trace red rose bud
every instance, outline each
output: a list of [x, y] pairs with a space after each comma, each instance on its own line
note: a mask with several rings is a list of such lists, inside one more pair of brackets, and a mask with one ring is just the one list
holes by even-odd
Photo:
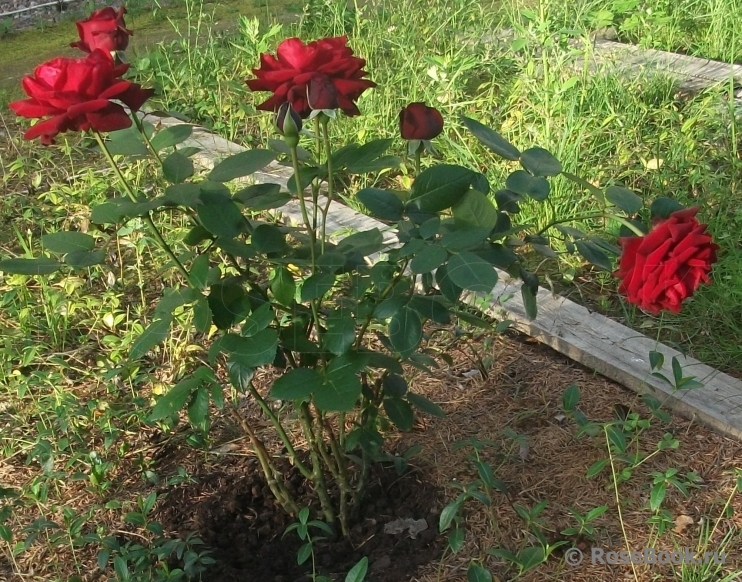
[[290, 147], [294, 147], [298, 144], [300, 132], [302, 128], [302, 119], [289, 102], [285, 102], [278, 110], [276, 116], [276, 125], [280, 133], [284, 136], [287, 143]]
[[311, 110], [333, 110], [339, 108], [338, 93], [335, 86], [327, 76], [323, 75], [317, 75], [310, 80], [307, 92], [307, 101]]
[[402, 109], [399, 116], [400, 124], [400, 132], [403, 139], [408, 140], [430, 140], [436, 137], [442, 132], [444, 123], [442, 115], [437, 109], [428, 106], [421, 102], [415, 102]]
[[69, 45], [85, 52], [90, 53], [99, 48], [106, 52], [123, 51], [128, 47], [129, 38], [134, 32], [126, 28], [123, 15], [127, 12], [124, 7], [120, 7], [117, 12], [113, 7], [106, 7], [92, 13], [86, 20], [76, 22], [80, 40]]
[[341, 109], [348, 117], [360, 114], [355, 102], [365, 90], [377, 86], [373, 82], [364, 78], [368, 73], [363, 70], [367, 61], [353, 55], [353, 51], [348, 47], [346, 36], [334, 38], [327, 38], [305, 44], [299, 38], [290, 38], [279, 44], [276, 55], [261, 54], [261, 68], [252, 70], [256, 77], [246, 82], [251, 91], [268, 91], [274, 93], [269, 99], [257, 106], [259, 110], [274, 111], [287, 100], [302, 118], [308, 118], [313, 109]]
[[667, 310], [678, 313], [684, 300], [692, 295], [702, 283], [710, 283], [709, 274], [713, 263], [717, 261], [716, 252], [719, 248], [706, 231], [707, 225], [699, 223], [695, 216], [700, 208], [692, 207], [672, 213], [667, 220], [657, 220], [651, 231], [646, 236], [619, 238], [622, 249], [618, 270], [613, 274], [620, 279], [619, 292], [626, 294], [629, 302], [652, 314]]
[[9, 106], [18, 116], [44, 119], [26, 131], [24, 137], [29, 140], [40, 136], [43, 145], [53, 144], [56, 134], [68, 131], [86, 131], [91, 129], [102, 132], [113, 131], [130, 127], [132, 122], [124, 108], [111, 100], [121, 101], [134, 112], [155, 92], [149, 89], [142, 89], [140, 85], [121, 78], [128, 68], [128, 64], [116, 65], [109, 53], [97, 49], [83, 59], [55, 58], [37, 67], [32, 75], [24, 76], [22, 80], [23, 89], [30, 98], [10, 103]]

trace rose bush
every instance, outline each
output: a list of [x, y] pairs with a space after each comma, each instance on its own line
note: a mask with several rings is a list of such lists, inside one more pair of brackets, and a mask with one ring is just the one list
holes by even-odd
[[438, 110], [421, 102], [416, 102], [408, 105], [401, 110], [399, 118], [399, 128], [402, 138], [406, 140], [430, 140], [438, 136], [442, 132], [444, 121], [442, 116]]
[[644, 236], [624, 237], [619, 239], [622, 251], [615, 274], [620, 280], [619, 292], [625, 293], [629, 301], [649, 313], [658, 314], [664, 309], [676, 313], [680, 312], [683, 301], [692, 296], [701, 283], [710, 283], [709, 275], [713, 263], [717, 261], [716, 253], [719, 247], [712, 241], [712, 237], [706, 232], [707, 226], [698, 222], [696, 217], [699, 207], [693, 207], [673, 212], [667, 219], [657, 218], [651, 231]]
[[[253, 90], [274, 93], [257, 108], [276, 112], [276, 126], [286, 139], [272, 150], [252, 149], [227, 157], [208, 171], [199, 172], [190, 158], [197, 148], [181, 147], [193, 129], [187, 124], [159, 130], [134, 116], [138, 132], [99, 134], [131, 126], [116, 98], [136, 112], [152, 92], [121, 78], [127, 66], [116, 66], [110, 54], [96, 49], [85, 59], [54, 59], [22, 80], [29, 99], [10, 104], [20, 116], [46, 119], [25, 133], [28, 140], [40, 135], [44, 144], [64, 130], [92, 131], [125, 193], [91, 209], [90, 224], [118, 224], [140, 216], [180, 277], [176, 285], [166, 288], [142, 335], [132, 344], [128, 362], [113, 371], [123, 376], [136, 368], [180, 320], [214, 341], [182, 368], [192, 370], [156, 401], [148, 421], [172, 429], [184, 407], [191, 425], [204, 436], [208, 432], [210, 406], [227, 410], [246, 433], [273, 495], [286, 511], [297, 516], [300, 508], [269, 445], [239, 408], [239, 393], [255, 400], [286, 459], [296, 467], [318, 498], [314, 508], [346, 536], [370, 480], [372, 464], [381, 461], [402, 462], [385, 448], [389, 428], [412, 429], [416, 414], [443, 415], [442, 409], [408, 385], [410, 369], [428, 371], [439, 364], [425, 348], [427, 329], [445, 330], [454, 319], [490, 330], [492, 325], [461, 304], [468, 293], [491, 294], [502, 271], [522, 281], [521, 294], [528, 316], [536, 317], [539, 278], [523, 249], [555, 258], [562, 247], [610, 273], [620, 249], [598, 233], [586, 233], [574, 226], [576, 220], [605, 219], [619, 223], [639, 236], [625, 240], [618, 273], [629, 299], [647, 307], [675, 309], [707, 277], [717, 249], [690, 209], [670, 215], [646, 236], [639, 219], [645, 211], [643, 199], [618, 185], [602, 189], [564, 170], [554, 155], [541, 147], [518, 148], [494, 130], [466, 116], [460, 122], [486, 147], [515, 166], [495, 189], [483, 172], [452, 164], [439, 164], [420, 170], [421, 145], [442, 131], [442, 115], [422, 103], [413, 103], [400, 114], [400, 132], [415, 148], [414, 180], [409, 190], [366, 187], [356, 197], [374, 217], [387, 223], [398, 238], [391, 247], [378, 227], [334, 239], [326, 234], [329, 210], [336, 196], [334, 176], [385, 172], [403, 168], [404, 160], [387, 152], [395, 140], [379, 139], [332, 148], [330, 124], [335, 109], [357, 116], [356, 98], [374, 85], [342, 36], [305, 43], [295, 38], [280, 43], [276, 57], [265, 54], [248, 87]], [[0, 271], [38, 275], [65, 268], [88, 268], [105, 260], [105, 249], [94, 250], [108, 232], [103, 228], [98, 235], [64, 231], [41, 237], [48, 252], [59, 256], [0, 261]], [[539, 231], [520, 217], [522, 203], [548, 200], [552, 177], [561, 176], [593, 194], [598, 212], [557, 219]], [[146, 190], [130, 184], [112, 155], [147, 157], [163, 178]], [[278, 184], [255, 184], [232, 188], [226, 184], [262, 169], [280, 156], [294, 170], [284, 192]], [[173, 222], [193, 225], [183, 237], [168, 243], [152, 219], [154, 212], [181, 214]], [[266, 219], [259, 212], [282, 207], [295, 198], [301, 211], [301, 227], [288, 227]], [[314, 117], [315, 135], [313, 156], [298, 148], [302, 119]], [[265, 366], [276, 379], [270, 387], [254, 386], [253, 377]], [[296, 420], [294, 431], [284, 425]]]
[[26, 131], [24, 137], [28, 139], [41, 138], [41, 144], [48, 145], [54, 143], [55, 136], [65, 131], [86, 131], [92, 129], [103, 133], [131, 127], [132, 122], [123, 107], [113, 100], [120, 101], [136, 112], [153, 93], [152, 89], [142, 89], [140, 85], [123, 79], [123, 75], [129, 68], [128, 64], [116, 65], [110, 54], [100, 50], [95, 50], [83, 59], [55, 58], [37, 67], [32, 75], [23, 76], [22, 85], [29, 99], [12, 102], [8, 105], [18, 116], [44, 119]]
[[347, 45], [347, 37], [340, 37], [323, 39], [305, 44], [299, 38], [291, 38], [284, 41], [277, 48], [276, 57], [269, 54], [261, 54], [261, 67], [253, 70], [256, 78], [246, 82], [251, 91], [269, 91], [274, 94], [256, 108], [266, 111], [274, 111], [285, 102], [290, 102], [295, 110], [305, 119], [314, 110], [330, 110], [339, 109], [349, 117], [361, 114], [355, 102], [365, 90], [377, 86], [374, 82], [363, 78], [368, 74], [363, 70], [366, 60], [353, 56], [353, 52]]
[[76, 22], [80, 40], [69, 44], [87, 53], [91, 53], [97, 49], [107, 52], [126, 50], [129, 42], [129, 37], [133, 35], [133, 30], [127, 29], [124, 19], [127, 10], [123, 6], [116, 10], [110, 6], [95, 11], [85, 20]]

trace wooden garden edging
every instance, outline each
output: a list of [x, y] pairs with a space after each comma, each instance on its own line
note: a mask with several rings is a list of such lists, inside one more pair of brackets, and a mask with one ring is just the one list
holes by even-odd
[[[656, 398], [684, 416], [697, 420], [725, 434], [742, 440], [742, 381], [721, 372], [601, 315], [541, 288], [538, 294], [538, 316], [534, 321], [527, 318], [520, 292], [520, 281], [512, 281], [507, 274], [498, 270], [499, 281], [492, 292], [486, 312], [495, 319], [511, 319], [514, 328], [534, 338], [559, 352], [638, 393], [651, 392]], [[356, 231], [380, 228], [386, 244], [393, 245], [397, 240], [392, 227], [355, 211], [338, 202], [333, 202], [326, 230], [331, 235], [343, 231]], [[247, 149], [196, 126], [191, 137], [184, 144], [202, 149], [193, 159], [205, 168], [213, 167], [217, 160]], [[650, 374], [649, 351], [661, 351], [665, 357], [664, 374], [671, 378], [670, 363], [673, 357], [678, 357], [686, 376], [692, 375], [705, 385], [701, 388], [676, 392], [662, 381]], [[251, 176], [256, 183], [278, 183], [283, 189], [293, 170], [274, 162], [265, 169]], [[279, 210], [284, 217], [295, 223], [302, 223], [298, 202], [292, 200]], [[156, 118], [164, 127], [184, 123], [173, 118]]]

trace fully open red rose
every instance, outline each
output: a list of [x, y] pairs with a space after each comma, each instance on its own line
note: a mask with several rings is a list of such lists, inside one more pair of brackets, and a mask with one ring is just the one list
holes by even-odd
[[22, 82], [24, 90], [30, 98], [10, 103], [10, 108], [19, 116], [30, 118], [48, 118], [30, 128], [23, 136], [27, 139], [41, 138], [41, 142], [46, 145], [54, 143], [54, 137], [59, 133], [67, 131], [86, 131], [90, 129], [105, 132], [128, 128], [132, 122], [123, 107], [111, 100], [119, 100], [135, 112], [153, 94], [152, 90], [142, 89], [140, 85], [120, 78], [128, 68], [128, 64], [116, 66], [110, 54], [97, 49], [83, 59], [56, 58], [37, 67], [32, 75], [24, 76]]
[[291, 38], [284, 41], [277, 47], [277, 58], [269, 54], [261, 54], [261, 68], [252, 70], [257, 78], [246, 81], [251, 91], [270, 91], [274, 94], [256, 108], [261, 110], [274, 111], [285, 102], [289, 102], [302, 118], [308, 117], [313, 109], [341, 109], [348, 117], [360, 114], [355, 102], [365, 90], [377, 86], [373, 82], [364, 78], [368, 73], [362, 70], [367, 61], [353, 55], [353, 51], [347, 45], [347, 37], [327, 38], [305, 44], [298, 38]]
[[655, 315], [663, 309], [678, 313], [684, 299], [691, 296], [702, 282], [709, 283], [711, 266], [716, 260], [716, 252], [719, 248], [706, 231], [707, 226], [699, 223], [695, 216], [699, 208], [694, 207], [673, 212], [667, 220], [658, 220], [646, 236], [619, 238], [622, 252], [619, 262], [619, 269], [614, 273], [621, 281], [618, 291], [626, 294], [630, 302]]
[[99, 48], [107, 52], [116, 51], [123, 51], [128, 47], [129, 38], [134, 32], [125, 27], [124, 15], [126, 11], [125, 7], [120, 7], [117, 12], [113, 7], [107, 7], [95, 11], [85, 20], [76, 22], [80, 40], [69, 45], [85, 52], [90, 53]]
[[442, 132], [444, 120], [442, 116], [438, 110], [421, 102], [415, 102], [402, 109], [399, 116], [400, 132], [403, 139], [408, 140], [430, 140], [438, 136]]

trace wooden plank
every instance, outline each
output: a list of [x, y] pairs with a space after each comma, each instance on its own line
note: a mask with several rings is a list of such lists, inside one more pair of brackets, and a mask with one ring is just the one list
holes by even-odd
[[[565, 298], [552, 295], [547, 289], [540, 289], [538, 295], [538, 317], [533, 321], [528, 319], [520, 294], [520, 281], [510, 279], [506, 273], [498, 270], [499, 282], [488, 297], [487, 313], [498, 320], [511, 319], [516, 329], [551, 347], [555, 350], [638, 393], [652, 393], [656, 398], [684, 416], [697, 420], [725, 434], [742, 440], [742, 382], [643, 335]], [[394, 229], [379, 221], [359, 213], [336, 201], [332, 204], [327, 227], [327, 234], [341, 236], [349, 232], [379, 228], [384, 234], [385, 241], [389, 246], [398, 244]], [[693, 390], [674, 392], [672, 388], [650, 374], [649, 351], [659, 351], [665, 355], [665, 376], [673, 377], [669, 368], [672, 357], [678, 357], [685, 375], [694, 375], [705, 386]], [[213, 167], [214, 163], [225, 156], [245, 149], [206, 131], [195, 131], [186, 144], [204, 148], [197, 160], [206, 167]], [[258, 183], [279, 183], [284, 188], [292, 170], [275, 162], [251, 177]], [[280, 209], [285, 219], [294, 223], [302, 223], [298, 200], [293, 200]], [[162, 119], [163, 126], [182, 122]], [[319, 204], [324, 205], [327, 199], [321, 196]], [[475, 301], [476, 297], [468, 294], [468, 300]]]

